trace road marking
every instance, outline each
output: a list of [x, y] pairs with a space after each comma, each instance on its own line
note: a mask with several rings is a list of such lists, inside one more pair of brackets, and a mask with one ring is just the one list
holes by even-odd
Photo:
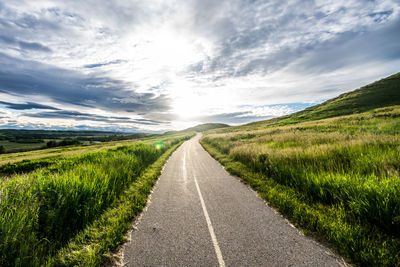
[[187, 177], [186, 162], [186, 150], [184, 150], [183, 155], [183, 178], [185, 183], [187, 183]]
[[200, 200], [203, 210], [207, 223], [208, 229], [210, 233], [211, 237], [214, 247], [219, 264], [220, 267], [225, 267], [225, 263], [223, 259], [221, 251], [219, 246], [218, 243], [210, 218], [208, 214], [207, 209], [200, 190], [196, 177], [194, 175], [194, 179], [195, 183], [199, 196]]

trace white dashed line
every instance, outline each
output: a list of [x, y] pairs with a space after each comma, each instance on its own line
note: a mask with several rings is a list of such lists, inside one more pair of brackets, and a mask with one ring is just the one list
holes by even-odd
[[207, 223], [208, 229], [210, 233], [211, 237], [214, 247], [219, 264], [220, 267], [225, 267], [225, 263], [223, 259], [222, 255], [216, 236], [214, 232], [213, 226], [212, 226], [210, 218], [208, 214], [207, 209], [200, 190], [196, 177], [194, 175], [194, 179], [195, 183], [199, 196], [200, 200], [203, 210]]
[[186, 185], [187, 181], [187, 177], [186, 162], [186, 148], [183, 153], [183, 179]]

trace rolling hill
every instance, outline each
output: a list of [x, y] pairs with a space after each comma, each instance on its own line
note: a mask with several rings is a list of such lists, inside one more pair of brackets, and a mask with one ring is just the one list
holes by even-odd
[[308, 121], [316, 120], [338, 116], [354, 114], [363, 112], [382, 107], [396, 105], [400, 105], [400, 72], [350, 92], [346, 93], [315, 106], [310, 107], [301, 111], [288, 115], [268, 120], [251, 123], [248, 125], [261, 126], [279, 126]]
[[221, 123], [204, 123], [206, 124], [202, 124], [192, 127], [179, 131], [169, 131], [164, 134], [170, 134], [182, 133], [191, 132], [202, 132], [214, 129], [225, 128], [230, 127], [229, 125]]

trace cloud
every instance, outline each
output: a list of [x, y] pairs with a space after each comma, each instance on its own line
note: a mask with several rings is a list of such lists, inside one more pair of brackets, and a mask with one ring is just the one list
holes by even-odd
[[53, 107], [36, 103], [30, 102], [25, 103], [23, 104], [13, 103], [2, 101], [0, 101], [0, 104], [2, 104], [6, 106], [6, 108], [18, 110], [37, 109], [41, 109], [56, 110], [60, 110], [57, 108]]
[[120, 60], [113, 60], [113, 61], [102, 63], [97, 63], [85, 65], [82, 67], [87, 68], [96, 68], [106, 66], [108, 65], [119, 64], [123, 62], [127, 62], [126, 61]]
[[52, 52], [52, 50], [48, 47], [42, 44], [37, 42], [33, 42], [21, 41], [11, 36], [8, 36], [0, 35], [0, 42], [4, 43], [3, 44], [19, 47], [19, 49], [23, 50], [27, 50], [43, 52]]
[[400, 60], [400, 3], [396, 0], [373, 1], [365, 0], [308, 1], [200, 0], [178, 1], [121, 1], [115, 0], [99, 3], [95, 0], [69, 1], [32, 1], [22, 0], [0, 1], [0, 97], [6, 107], [9, 125], [17, 123], [31, 128], [29, 118], [37, 123], [42, 117], [44, 127], [106, 127], [107, 123], [126, 129], [130, 126], [156, 130], [171, 127], [179, 120], [184, 123], [194, 119], [200, 122], [216, 121], [240, 123], [277, 116], [301, 109], [285, 103], [313, 102], [332, 97], [398, 71]]
[[311, 106], [316, 103], [291, 103], [289, 104], [267, 105], [260, 106], [256, 106], [244, 105], [237, 108], [237, 111], [232, 112], [228, 112], [205, 115], [194, 118], [193, 120], [205, 122], [218, 122], [230, 124], [234, 125], [251, 122], [269, 119], [270, 118], [286, 115], [294, 112], [300, 110], [304, 109]]
[[151, 93], [135, 93], [134, 89], [134, 85], [110, 78], [84, 75], [75, 71], [62, 69], [32, 61], [27, 61], [14, 58], [0, 53], [0, 60], [2, 67], [0, 70], [0, 92], [11, 95], [30, 96], [39, 95], [58, 103], [123, 112], [127, 110], [134, 112], [146, 112], [150, 114], [153, 111], [169, 111], [168, 98], [163, 95], [156, 96]]
[[48, 47], [36, 42], [32, 42], [18, 41], [18, 44], [21, 49], [30, 50], [45, 52], [51, 52], [53, 51], [49, 48]]
[[134, 124], [155, 125], [159, 125], [165, 123], [160, 121], [144, 119], [133, 119], [129, 117], [109, 116], [105, 116], [94, 114], [85, 113], [72, 111], [61, 110], [63, 111], [46, 112], [42, 112], [25, 114], [22, 116], [35, 118], [54, 119], [73, 119], [79, 121], [85, 120], [112, 123], [130, 123]]
[[360, 65], [365, 62], [378, 61], [395, 61], [400, 59], [400, 51], [399, 47], [400, 39], [400, 18], [390, 23], [373, 31], [357, 33], [357, 34], [348, 32], [341, 34], [335, 39], [324, 43], [316, 47], [299, 60], [294, 68], [299, 71], [319, 73], [323, 73], [354, 65]]
[[[354, 38], [364, 33], [370, 36], [362, 41], [375, 41], [375, 46], [369, 44], [369, 49], [363, 49], [362, 53], [371, 53], [381, 57], [381, 53], [399, 52], [399, 47], [386, 41], [397, 41], [398, 37], [389, 32], [399, 28], [396, 22], [394, 26], [385, 25], [376, 31], [374, 27], [378, 24], [382, 24], [398, 16], [399, 3], [391, 5], [389, 0], [380, 6], [369, 3], [353, 1], [333, 3], [328, 2], [324, 5], [320, 5], [313, 1], [304, 1], [300, 4], [296, 2], [283, 4], [279, 1], [271, 1], [267, 4], [262, 4], [258, 1], [231, 1], [227, 2], [219, 1], [217, 10], [226, 12], [217, 14], [214, 19], [198, 20], [206, 25], [197, 26], [203, 31], [207, 27], [207, 34], [214, 36], [221, 36], [216, 54], [207, 61], [197, 65], [190, 66], [189, 69], [199, 74], [213, 74], [215, 79], [220, 79], [226, 77], [238, 77], [253, 74], [265, 75], [281, 69], [302, 57], [317, 50], [328, 50], [332, 43], [338, 48], [344, 46]], [[201, 10], [197, 12], [198, 17], [216, 13], [216, 5], [201, 4], [197, 3], [195, 7]], [[354, 51], [361, 54], [355, 45], [346, 51], [347, 55]], [[332, 54], [331, 60], [335, 61], [342, 58]], [[328, 62], [321, 60], [316, 63], [323, 66]], [[386, 8], [389, 10], [374, 12], [380, 8]], [[383, 37], [382, 41], [376, 41], [379, 37]], [[391, 48], [386, 51], [385, 47]], [[230, 26], [220, 26], [227, 24]]]

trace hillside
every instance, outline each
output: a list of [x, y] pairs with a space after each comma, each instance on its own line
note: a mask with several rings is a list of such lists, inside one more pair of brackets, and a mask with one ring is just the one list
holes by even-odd
[[190, 132], [201, 132], [214, 129], [225, 128], [230, 127], [229, 125], [221, 123], [204, 123], [206, 124], [202, 124], [192, 127], [179, 131], [169, 131], [164, 134], [168, 134], [183, 133]]
[[398, 73], [370, 84], [353, 91], [341, 95], [320, 104], [292, 114], [264, 121], [255, 122], [247, 125], [279, 126], [308, 121], [316, 120], [338, 116], [354, 114], [363, 112], [382, 107], [396, 105], [400, 105], [400, 73]]
[[223, 128], [230, 127], [229, 125], [221, 123], [204, 123], [206, 124], [202, 124], [189, 128], [188, 128], [184, 131], [190, 131], [201, 132], [213, 129]]

